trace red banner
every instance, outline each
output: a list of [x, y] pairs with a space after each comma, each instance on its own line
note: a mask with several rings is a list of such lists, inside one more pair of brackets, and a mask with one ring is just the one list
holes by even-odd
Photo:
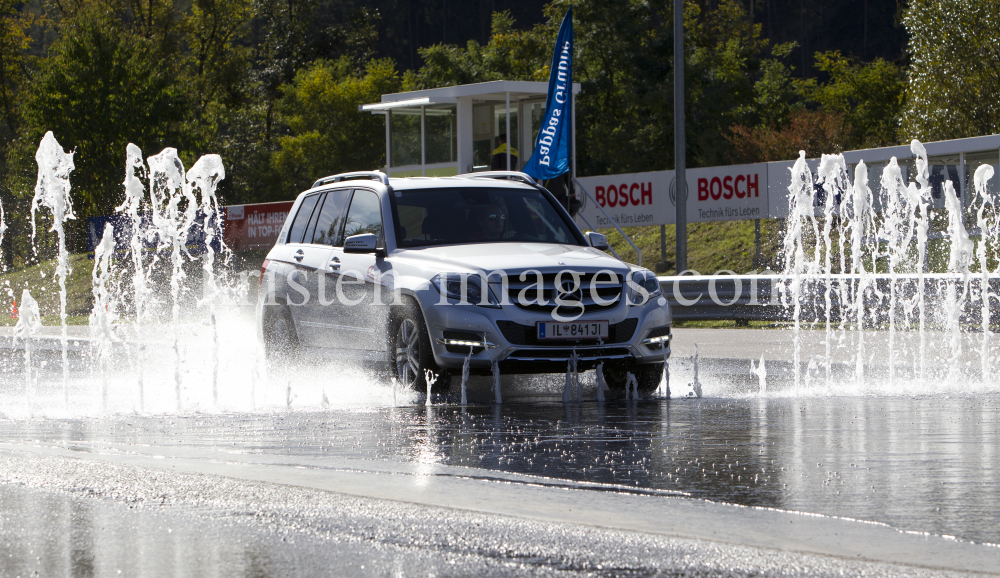
[[225, 220], [224, 236], [226, 245], [234, 251], [267, 250], [274, 246], [279, 233], [293, 205], [292, 201], [228, 206], [223, 207], [225, 214]]

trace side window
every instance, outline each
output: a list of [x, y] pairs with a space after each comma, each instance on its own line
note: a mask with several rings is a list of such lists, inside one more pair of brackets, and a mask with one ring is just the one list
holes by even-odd
[[323, 207], [325, 198], [327, 197], [327, 193], [319, 193], [319, 201], [318, 201], [306, 228], [303, 235], [302, 243], [310, 243], [314, 235], [315, 228]]
[[350, 197], [351, 189], [341, 189], [328, 192], [318, 217], [311, 243], [335, 246], [343, 245], [343, 239], [340, 235], [344, 219], [343, 219]]
[[305, 198], [302, 202], [290, 229], [287, 242], [292, 243], [301, 243], [310, 222], [320, 196], [318, 193]]
[[377, 235], [381, 240], [382, 227], [381, 210], [378, 195], [370, 190], [355, 190], [346, 221], [344, 238], [354, 235], [370, 233]]

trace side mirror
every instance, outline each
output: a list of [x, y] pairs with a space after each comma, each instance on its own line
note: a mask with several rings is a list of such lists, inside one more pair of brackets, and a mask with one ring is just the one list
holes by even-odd
[[365, 234], [354, 235], [346, 238], [344, 244], [344, 253], [379, 253], [380, 250], [377, 247], [377, 235], [369, 233]]
[[609, 250], [610, 246], [606, 236], [602, 234], [594, 232], [587, 232], [585, 235], [586, 239], [590, 246], [600, 250]]

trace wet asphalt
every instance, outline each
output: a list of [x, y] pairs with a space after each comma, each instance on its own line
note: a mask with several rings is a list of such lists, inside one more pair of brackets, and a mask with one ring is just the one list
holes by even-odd
[[807, 386], [794, 389], [776, 361], [764, 396], [745, 359], [702, 352], [699, 367], [705, 398], [685, 398], [694, 373], [691, 359], [674, 356], [670, 399], [661, 390], [643, 400], [595, 402], [593, 382], [585, 380], [582, 402], [562, 403], [561, 378], [505, 383], [505, 404], [495, 406], [487, 379], [468, 384], [468, 406], [459, 406], [457, 388], [427, 404], [421, 393], [383, 392], [388, 385], [359, 381], [340, 384], [370, 390], [377, 402], [352, 402], [325, 408], [298, 402], [281, 409], [92, 417], [0, 417], [0, 576], [220, 575], [225, 576], [593, 575], [598, 576], [915, 576], [1000, 573], [1000, 451], [1000, 394], [981, 386], [974, 391], [916, 386], [894, 393], [842, 384], [830, 389], [817, 374]]

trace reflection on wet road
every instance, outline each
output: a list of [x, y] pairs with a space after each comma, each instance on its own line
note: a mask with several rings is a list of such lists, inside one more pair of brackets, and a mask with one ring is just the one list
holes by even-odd
[[0, 421], [0, 437], [7, 441], [94, 451], [113, 451], [153, 455], [169, 450], [172, 454], [235, 460], [263, 455], [286, 464], [307, 464], [312, 468], [346, 458], [366, 461], [424, 463], [528, 475], [554, 482], [561, 480], [599, 484], [610, 490], [677, 492], [708, 500], [882, 522], [899, 529], [1000, 543], [1000, 455], [997, 450], [998, 397], [925, 397], [863, 397], [670, 400], [569, 404], [540, 403], [458, 407], [452, 406], [341, 409], [317, 412], [110, 418], [102, 420], [44, 420]]

